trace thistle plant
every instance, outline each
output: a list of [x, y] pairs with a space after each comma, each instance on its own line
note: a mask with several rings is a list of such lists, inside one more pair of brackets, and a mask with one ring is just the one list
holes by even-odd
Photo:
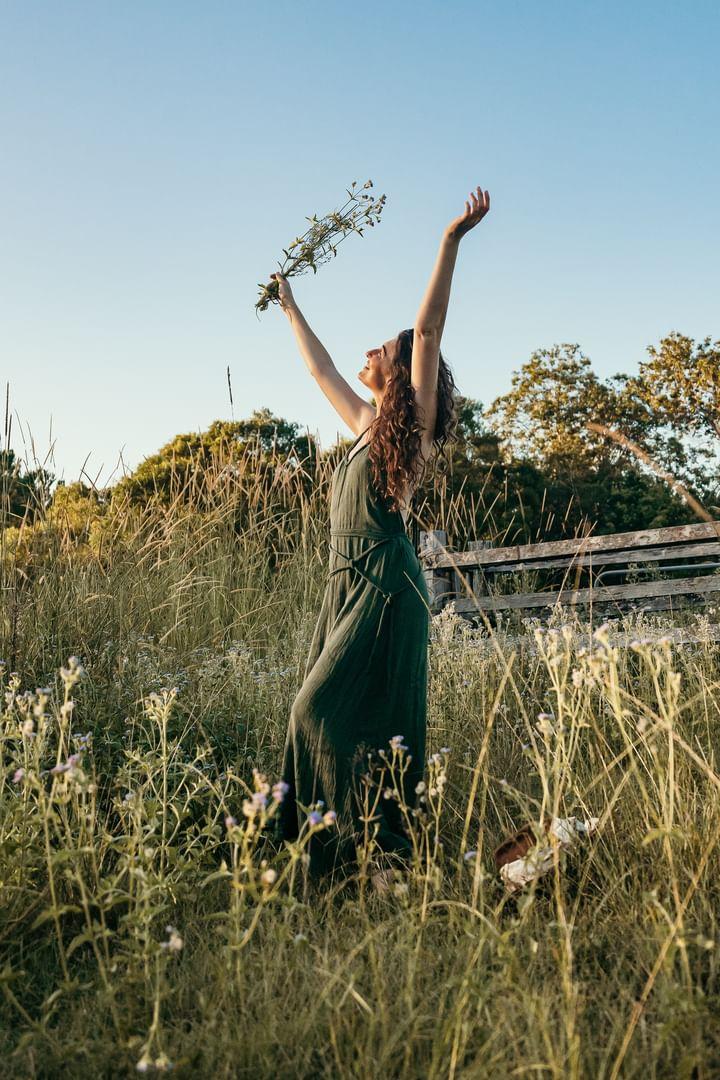
[[[305, 219], [312, 223], [305, 233], [290, 244], [288, 249], [282, 249], [285, 256], [284, 262], [278, 264], [281, 275], [286, 278], [304, 273], [310, 268], [316, 273], [317, 267], [336, 255], [339, 244], [354, 231], [363, 236], [363, 226], [373, 227], [379, 221], [386, 199], [385, 193], [378, 198], [363, 192], [373, 186], [372, 180], [367, 180], [360, 192], [355, 192], [357, 181], [353, 181], [350, 189], [346, 189], [349, 199], [340, 209], [333, 211], [318, 219], [316, 214]], [[265, 311], [271, 302], [279, 303], [278, 281], [274, 280], [267, 284], [258, 283], [262, 293], [255, 306], [257, 310]]]

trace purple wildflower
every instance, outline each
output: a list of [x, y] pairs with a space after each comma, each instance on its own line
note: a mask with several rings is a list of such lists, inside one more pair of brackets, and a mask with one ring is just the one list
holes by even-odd
[[289, 784], [283, 780], [279, 780], [273, 787], [272, 792], [273, 798], [278, 802], [282, 802], [285, 795], [289, 789]]

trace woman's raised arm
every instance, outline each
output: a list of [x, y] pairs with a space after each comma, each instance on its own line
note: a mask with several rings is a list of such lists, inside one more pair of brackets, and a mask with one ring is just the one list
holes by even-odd
[[490, 206], [489, 192], [477, 187], [478, 195], [470, 192], [470, 201], [466, 200], [466, 210], [445, 229], [430, 280], [415, 320], [411, 380], [425, 420], [425, 442], [431, 441], [435, 418], [440, 343], [447, 313], [452, 280], [460, 239], [486, 215]]
[[465, 204], [466, 208], [465, 212], [451, 222], [444, 232], [435, 265], [427, 288], [416, 317], [415, 332], [421, 334], [434, 332], [441, 336], [447, 311], [453, 272], [460, 239], [486, 215], [490, 207], [489, 193], [478, 187], [479, 198], [474, 192], [469, 193], [472, 203], [466, 200]]
[[271, 277], [278, 278], [280, 303], [289, 320], [299, 349], [308, 369], [336, 411], [355, 434], [359, 434], [371, 423], [376, 414], [375, 409], [356, 392], [338, 371], [330, 355], [312, 330], [298, 307], [286, 278], [274, 272]]

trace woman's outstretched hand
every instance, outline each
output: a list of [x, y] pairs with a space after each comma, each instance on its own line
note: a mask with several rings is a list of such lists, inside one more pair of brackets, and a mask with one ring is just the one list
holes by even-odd
[[471, 202], [466, 200], [466, 210], [449, 225], [445, 231], [445, 235], [451, 239], [459, 240], [469, 231], [477, 225], [488, 212], [490, 208], [490, 197], [488, 191], [483, 192], [479, 186], [476, 190], [478, 195], [470, 191]]
[[295, 304], [293, 293], [286, 277], [276, 272], [269, 276], [276, 281], [278, 286], [277, 293], [279, 302], [283, 310], [287, 310]]

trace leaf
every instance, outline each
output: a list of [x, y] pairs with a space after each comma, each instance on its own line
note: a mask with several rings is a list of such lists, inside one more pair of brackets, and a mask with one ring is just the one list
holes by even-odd
[[59, 917], [68, 912], [80, 912], [81, 908], [78, 905], [66, 904], [56, 908], [52, 907], [46, 909], [38, 915], [30, 927], [31, 930], [57, 915]]
[[69, 957], [81, 944], [89, 942], [92, 940], [92, 933], [87, 930], [85, 930], [72, 939], [66, 950], [66, 956]]
[[667, 830], [661, 827], [653, 829], [646, 833], [641, 842], [641, 846], [645, 846], [657, 839], [661, 839], [667, 834]]

